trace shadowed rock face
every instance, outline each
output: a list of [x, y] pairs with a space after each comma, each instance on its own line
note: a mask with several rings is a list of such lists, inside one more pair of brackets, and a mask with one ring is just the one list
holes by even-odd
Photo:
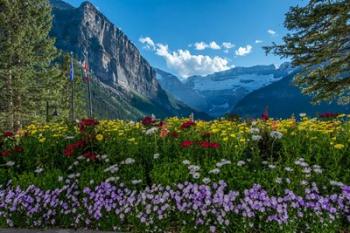
[[132, 90], [140, 94], [151, 98], [156, 97], [160, 88], [155, 77], [155, 73], [152, 68], [148, 63], [140, 54], [138, 50], [129, 40], [124, 33], [115, 26], [101, 13], [97, 10], [95, 6], [88, 2], [84, 2], [79, 8], [61, 7], [63, 4], [55, 0], [53, 11], [54, 17], [52, 34], [56, 39], [56, 46], [61, 50], [74, 52], [79, 60], [83, 60], [84, 56], [88, 58], [91, 68], [97, 77], [106, 84], [113, 86], [118, 85], [123, 87], [127, 90]]

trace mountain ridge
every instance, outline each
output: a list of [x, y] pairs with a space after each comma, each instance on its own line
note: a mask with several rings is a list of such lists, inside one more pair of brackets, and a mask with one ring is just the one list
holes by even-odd
[[[178, 77], [177, 80], [168, 73], [160, 70], [156, 70], [158, 74], [157, 78], [162, 87], [168, 92], [191, 107], [204, 112], [214, 117], [220, 116], [230, 112], [236, 103], [246, 95], [255, 90], [279, 80], [289, 74], [294, 68], [291, 67], [290, 63], [284, 63], [279, 67], [277, 68], [273, 65], [258, 65], [250, 67], [237, 67], [224, 71], [218, 72], [204, 76], [190, 76], [187, 80], [182, 82]], [[191, 99], [187, 97], [191, 95]]]
[[245, 118], [259, 118], [266, 107], [268, 107], [269, 115], [275, 118], [284, 118], [301, 113], [306, 113], [312, 116], [316, 116], [321, 113], [328, 112], [350, 113], [350, 107], [348, 106], [337, 105], [336, 103], [322, 103], [318, 105], [311, 105], [311, 96], [306, 96], [302, 94], [299, 88], [294, 85], [293, 79], [296, 72], [293, 72], [286, 77], [274, 83], [250, 93], [237, 103], [231, 112], [231, 113], [240, 115]]

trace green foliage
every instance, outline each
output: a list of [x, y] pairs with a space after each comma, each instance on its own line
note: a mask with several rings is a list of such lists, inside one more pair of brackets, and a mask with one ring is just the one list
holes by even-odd
[[302, 71], [296, 76], [295, 81], [302, 89], [303, 93], [312, 95], [315, 102], [326, 100], [338, 100], [339, 103], [350, 103], [350, 78], [349, 74], [350, 64], [350, 2], [347, 0], [310, 0], [306, 6], [302, 7], [298, 6], [292, 7], [286, 15], [285, 26], [291, 32], [282, 38], [284, 43], [280, 45], [274, 44], [269, 47], [264, 47], [267, 53], [271, 52], [282, 57], [290, 57], [294, 66], [302, 66]]
[[[1, 89], [0, 96], [0, 123], [3, 128], [12, 129], [17, 129], [21, 126], [33, 121], [41, 121], [60, 120], [67, 119], [69, 114], [69, 109], [71, 84], [68, 80], [69, 68], [69, 56], [66, 54], [60, 54], [54, 46], [55, 40], [49, 37], [52, 21], [51, 8], [47, 0], [29, 1], [11, 0], [0, 0], [0, 85]], [[74, 80], [76, 107], [76, 115], [80, 117], [85, 117], [85, 85], [82, 81], [80, 69], [76, 69], [78, 77]], [[60, 115], [57, 117], [52, 117], [54, 112]], [[80, 67], [76, 61], [75, 62], [75, 67]]]

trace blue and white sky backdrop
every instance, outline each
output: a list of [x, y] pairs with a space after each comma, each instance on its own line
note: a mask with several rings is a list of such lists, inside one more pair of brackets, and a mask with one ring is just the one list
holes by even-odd
[[[168, 71], [184, 78], [193, 75], [204, 75], [228, 69], [237, 66], [250, 66], [264, 64], [280, 64], [285, 61], [273, 55], [266, 56], [261, 46], [269, 45], [273, 42], [281, 42], [281, 38], [288, 32], [283, 25], [285, 14], [291, 6], [307, 4], [307, 0], [90, 0], [94, 5], [128, 36], [139, 49], [144, 57], [149, 61], [152, 66]], [[65, 0], [77, 8], [83, 1], [81, 0]]]

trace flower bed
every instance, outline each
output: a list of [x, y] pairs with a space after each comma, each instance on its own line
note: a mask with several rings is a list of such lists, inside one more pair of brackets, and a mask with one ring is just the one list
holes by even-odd
[[0, 226], [21, 227], [62, 227], [149, 232], [282, 232], [337, 232], [349, 230], [350, 214], [350, 167], [349, 147], [350, 124], [346, 115], [338, 115], [330, 119], [310, 119], [302, 114], [301, 119], [272, 120], [268, 119], [241, 122], [224, 120], [207, 122], [173, 118], [163, 121], [148, 117], [139, 122], [82, 120], [77, 126], [63, 124], [31, 125], [16, 133], [5, 131], [0, 140]]

